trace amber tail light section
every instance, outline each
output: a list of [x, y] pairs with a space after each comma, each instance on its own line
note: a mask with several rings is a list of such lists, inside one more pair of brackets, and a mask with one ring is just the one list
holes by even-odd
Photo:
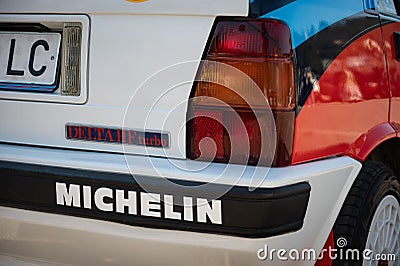
[[[217, 22], [204, 60], [199, 69], [197, 79], [192, 92], [188, 113], [191, 118], [187, 126], [187, 157], [194, 160], [206, 160], [218, 162], [230, 162], [253, 165], [266, 165], [267, 159], [260, 157], [261, 150], [272, 148], [268, 145], [262, 145], [261, 133], [262, 127], [273, 127], [274, 125], [262, 119], [267, 107], [258, 104], [260, 95], [267, 101], [275, 119], [276, 135], [276, 142], [276, 148], [272, 166], [285, 166], [291, 163], [295, 110], [294, 66], [290, 32], [288, 26], [279, 21], [266, 19], [242, 20], [230, 19], [232, 20], [221, 20]], [[249, 79], [243, 79], [229, 69], [236, 69], [246, 75]], [[238, 125], [237, 119], [233, 119], [232, 111], [236, 113], [236, 117], [240, 117], [242, 126]], [[249, 143], [249, 150], [237, 148], [244, 143]], [[255, 82], [258, 91], [253, 90]], [[230, 84], [237, 89], [232, 90]], [[206, 137], [210, 141], [203, 141]], [[206, 99], [218, 99], [216, 101]], [[246, 158], [245, 162], [240, 158]], [[231, 68], [224, 67], [225, 64]]]

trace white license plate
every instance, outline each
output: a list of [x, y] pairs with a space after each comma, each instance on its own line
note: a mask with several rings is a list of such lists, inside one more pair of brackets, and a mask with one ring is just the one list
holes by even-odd
[[55, 87], [57, 82], [58, 73], [57, 73], [59, 58], [61, 38], [61, 33], [40, 33], [26, 32], [22, 33], [6, 32], [0, 32], [0, 87], [6, 90], [9, 83], [9, 88], [14, 89], [23, 88], [29, 88], [29, 84], [34, 88], [40, 89], [40, 87], [46, 88]]

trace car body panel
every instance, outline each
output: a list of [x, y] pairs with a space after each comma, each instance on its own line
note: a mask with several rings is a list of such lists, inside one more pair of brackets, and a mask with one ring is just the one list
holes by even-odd
[[[346, 3], [311, 1], [294, 1], [260, 17], [281, 19], [288, 23], [291, 30], [297, 60], [298, 74], [297, 116], [295, 122], [295, 129], [292, 160], [293, 165], [330, 156], [346, 154], [361, 161], [365, 160], [375, 147], [391, 138], [395, 138], [398, 131], [397, 106], [397, 81], [395, 73], [398, 66], [392, 46], [393, 40], [382, 43], [383, 33], [388, 40], [398, 22], [382, 22], [382, 31], [379, 13], [370, 11], [376, 7], [369, 2], [366, 12], [361, 2]], [[308, 9], [314, 15], [305, 17], [297, 15], [300, 9], [304, 11]], [[392, 85], [388, 86], [388, 74]], [[391, 73], [387, 71], [387, 63]]]
[[[86, 265], [90, 264], [103, 265], [114, 263], [120, 265], [156, 265], [166, 261], [172, 265], [187, 265], [189, 260], [191, 265], [219, 265], [223, 263], [233, 265], [264, 265], [268, 260], [258, 260], [257, 253], [263, 247], [293, 249], [315, 249], [316, 257], [324, 245], [343, 202], [361, 167], [360, 163], [348, 157], [339, 157], [312, 163], [282, 168], [273, 168], [259, 187], [266, 188], [273, 188], [301, 182], [309, 183], [312, 189], [303, 227], [299, 231], [266, 238], [247, 238], [209, 234], [129, 226], [111, 222], [4, 207], [0, 207], [0, 238], [1, 254], [13, 257], [58, 264]], [[129, 171], [124, 157], [118, 154], [111, 155], [107, 158], [95, 152], [67, 151], [29, 147], [18, 147], [11, 145], [2, 146], [1, 161], [22, 162], [41, 165], [45, 162], [49, 164], [80, 169], [93, 169], [110, 172]], [[251, 171], [245, 171], [238, 182], [233, 172], [241, 175], [241, 168], [234, 168], [221, 175], [223, 164], [214, 163], [205, 169], [189, 176], [172, 168], [170, 163], [161, 158], [152, 158], [163, 177], [184, 180], [218, 180], [217, 183], [232, 184], [239, 186], [249, 186], [251, 182]], [[138, 163], [131, 173], [152, 176], [154, 172], [148, 165], [146, 156], [133, 156], [131, 157]], [[314, 261], [300, 260], [297, 265], [314, 265]], [[288, 261], [279, 261], [276, 257], [273, 265], [286, 265]], [[180, 160], [171, 160], [178, 165]], [[159, 253], [151, 254], [152, 250]], [[200, 162], [191, 162], [196, 165]]]
[[[205, 45], [215, 17], [197, 16], [154, 16], [92, 15], [90, 19], [90, 49], [87, 73], [87, 102], [83, 105], [55, 103], [40, 103], [43, 95], [38, 93], [31, 93], [32, 97], [39, 97], [34, 101], [22, 97], [15, 99], [20, 94], [26, 95], [26, 93], [14, 92], [12, 99], [2, 100], [0, 108], [2, 129], [0, 133], [0, 140], [6, 142], [58, 147], [119, 152], [123, 151], [122, 145], [66, 140], [65, 125], [69, 123], [135, 129], [150, 131], [164, 131], [172, 136], [169, 149], [147, 148], [136, 146], [129, 147], [130, 153], [184, 158], [185, 135], [181, 133], [186, 117], [187, 101]], [[8, 19], [13, 18], [18, 21], [19, 15], [5, 15]], [[41, 21], [43, 16], [35, 16], [37, 21]], [[54, 15], [48, 15], [47, 19], [51, 20]], [[173, 111], [169, 106], [176, 106]], [[22, 15], [21, 22], [26, 18]], [[186, 64], [181, 62], [191, 62]], [[130, 111], [135, 113], [130, 115]]]
[[248, 14], [248, 0], [208, 0], [200, 2], [195, 1], [173, 0], [168, 1], [158, 0], [138, 1], [114, 0], [80, 1], [81, 0], [65, 1], [36, 0], [34, 5], [30, 0], [14, 1], [1, 0], [1, 13], [11, 13], [15, 14], [22, 13], [32, 13], [57, 14], [64, 13], [83, 14], [81, 13], [90, 14], [115, 15], [119, 14], [126, 15], [177, 15], [212, 16], [223, 15], [244, 16]]

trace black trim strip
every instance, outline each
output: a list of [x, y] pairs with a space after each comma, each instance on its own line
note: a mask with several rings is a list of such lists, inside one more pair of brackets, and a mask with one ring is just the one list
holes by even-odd
[[[160, 186], [159, 179], [154, 177], [135, 177], [146, 184], [147, 191], [143, 190], [137, 182], [128, 174], [113, 173], [45, 166], [0, 161], [0, 205], [38, 211], [89, 218], [110, 221], [129, 225], [176, 230], [222, 234], [253, 238], [266, 237], [299, 230], [302, 227], [309, 199], [311, 187], [305, 182], [277, 188], [260, 188], [250, 193], [247, 187], [234, 187], [222, 197], [217, 199], [221, 201], [222, 209], [222, 224], [214, 224], [208, 218], [206, 223], [196, 221], [196, 207], [194, 207], [194, 221], [192, 222], [139, 215], [140, 203], [138, 202], [138, 215], [125, 214], [102, 211], [93, 203], [91, 209], [61, 205], [56, 205], [56, 182], [70, 184], [90, 186], [92, 190], [92, 196], [98, 188], [104, 187], [115, 190], [134, 191], [138, 193], [149, 191], [155, 193], [172, 195], [178, 202], [183, 196], [210, 199], [222, 190], [227, 190], [225, 185], [214, 184], [207, 187], [207, 191], [192, 190], [189, 186], [198, 186], [203, 184], [198, 182], [170, 180], [176, 183], [187, 186], [177, 190], [176, 186]], [[174, 204], [174, 210], [182, 213], [183, 207]], [[161, 214], [165, 210], [161, 203]], [[115, 211], [116, 205], [110, 200], [113, 205]], [[84, 193], [80, 191], [81, 198]]]

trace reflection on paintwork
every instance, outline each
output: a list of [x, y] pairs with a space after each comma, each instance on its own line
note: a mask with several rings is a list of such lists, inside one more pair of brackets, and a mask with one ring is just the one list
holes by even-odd
[[[296, 120], [295, 148], [293, 156], [293, 163], [339, 154], [347, 154], [360, 159], [364, 156], [366, 144], [371, 136], [375, 136], [379, 131], [384, 137], [394, 130], [387, 124], [389, 103], [389, 92], [387, 84], [387, 76], [383, 45], [380, 29], [378, 28], [368, 33], [349, 44], [330, 64], [318, 81], [313, 83], [313, 88]], [[313, 139], [313, 146], [308, 143], [304, 139]]]
[[[298, 106], [302, 107], [312, 91], [317, 89], [312, 87], [318, 84], [314, 80], [319, 80], [322, 74], [329, 68], [331, 63], [352, 65], [352, 64], [360, 66], [365, 64], [366, 61], [371, 60], [364, 57], [366, 56], [370, 57], [369, 53], [365, 53], [365, 56], [356, 53], [350, 54], [352, 60], [349, 60], [345, 63], [336, 62], [338, 56], [342, 51], [346, 50], [353, 41], [369, 31], [379, 28], [380, 24], [378, 18], [364, 13], [359, 13], [334, 24], [311, 38], [296, 48], [296, 53], [299, 76], [298, 91]], [[358, 44], [365, 50], [376, 50], [376, 53], [383, 52], [377, 41], [366, 39], [363, 44]], [[342, 74], [350, 83], [353, 78], [352, 71], [343, 72], [342, 65], [336, 72]], [[353, 82], [353, 101], [361, 97], [356, 87], [360, 84]], [[331, 101], [331, 99], [326, 99], [326, 101]], [[309, 77], [312, 77], [311, 81]]]
[[[388, 94], [386, 81], [387, 77], [382, 47], [377, 41], [370, 37], [366, 37], [344, 50], [330, 65], [328, 69], [321, 78], [318, 86], [323, 86], [317, 93], [314, 89], [308, 100], [309, 105], [321, 102], [353, 102], [366, 100], [387, 98]], [[372, 37], [378, 37], [379, 34], [372, 34], [371, 32]]]

